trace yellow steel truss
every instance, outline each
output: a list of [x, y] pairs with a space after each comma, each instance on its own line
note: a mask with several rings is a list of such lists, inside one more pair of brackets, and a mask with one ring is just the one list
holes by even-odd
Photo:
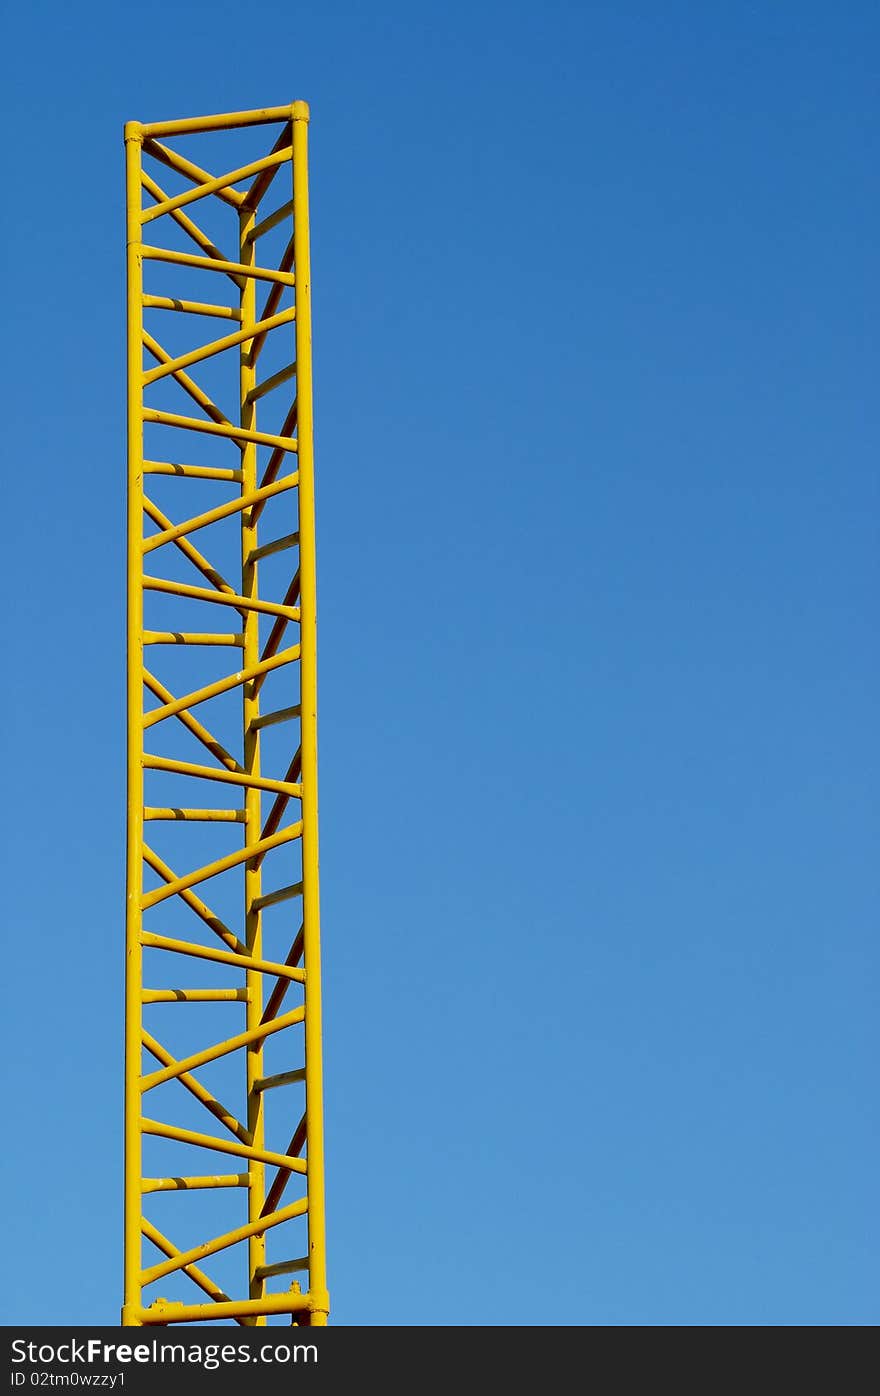
[[[327, 1321], [323, 1152], [316, 716], [316, 631], [306, 103], [279, 108], [126, 127], [128, 399], [128, 789], [125, 1077], [125, 1325], [227, 1320], [262, 1325], [273, 1314], [316, 1326]], [[260, 133], [265, 125], [278, 137], [270, 148], [216, 178], [179, 145], [221, 151]], [[234, 1113], [205, 1084], [203, 1073], [218, 1072], [246, 1107]], [[184, 348], [203, 318], [230, 322], [228, 332]], [[184, 629], [184, 613], [232, 619], [229, 630]], [[229, 416], [206, 390], [205, 373], [227, 382]], [[215, 1255], [236, 1282], [227, 1290], [200, 1267]], [[180, 987], [181, 964], [213, 978], [211, 987]], [[216, 679], [211, 668], [230, 648], [239, 651], [238, 669]], [[163, 1118], [190, 1108], [210, 1130]], [[261, 375], [263, 349], [281, 352], [281, 366]], [[299, 1177], [299, 1197], [280, 1205], [288, 1180]], [[172, 1236], [144, 1215], [146, 1195]], [[160, 1281], [181, 1299], [143, 1294]], [[270, 1282], [294, 1274], [305, 1277], [279, 1292]], [[183, 680], [167, 672], [175, 657], [188, 664]], [[265, 539], [259, 526], [274, 515], [281, 525]], [[305, 1230], [292, 1259], [282, 1245]], [[281, 1049], [280, 1070], [270, 1070], [269, 1056]], [[230, 725], [228, 700], [242, 694]], [[230, 1229], [216, 1231], [226, 1205]], [[163, 658], [145, 665], [145, 646]], [[283, 253], [263, 255], [278, 237]], [[194, 1303], [187, 1280], [203, 1292]], [[240, 824], [241, 843], [227, 851]]]

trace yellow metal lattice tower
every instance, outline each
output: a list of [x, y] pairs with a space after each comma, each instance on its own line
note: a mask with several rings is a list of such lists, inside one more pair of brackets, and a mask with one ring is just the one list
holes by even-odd
[[[272, 1315], [315, 1326], [327, 1320], [323, 1153], [317, 794], [315, 563], [307, 161], [308, 106], [293, 106], [127, 127], [128, 539], [128, 784], [125, 1077], [125, 1263], [123, 1324], [223, 1321], [263, 1325]], [[217, 178], [200, 161], [224, 168], [253, 139], [263, 147]], [[230, 321], [229, 332], [208, 341], [198, 327], [215, 319]], [[180, 987], [188, 967], [211, 981], [208, 987]], [[281, 1202], [290, 1179], [301, 1182], [294, 1200]], [[226, 631], [202, 619], [219, 615], [233, 621]], [[143, 1294], [160, 1281], [170, 1297]], [[222, 657], [238, 650], [236, 672]], [[280, 1291], [271, 1282], [299, 1273]]]

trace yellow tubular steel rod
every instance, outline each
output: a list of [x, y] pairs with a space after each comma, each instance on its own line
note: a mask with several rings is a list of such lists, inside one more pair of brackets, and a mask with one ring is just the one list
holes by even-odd
[[138, 1326], [141, 1303], [141, 1138], [140, 1115], [142, 951], [140, 942], [142, 877], [143, 776], [142, 763], [142, 647], [143, 609], [141, 544], [142, 526], [142, 474], [143, 448], [142, 383], [141, 129], [134, 121], [125, 127], [127, 231], [127, 359], [128, 466], [127, 579], [127, 891], [126, 916], [124, 1200], [124, 1291], [122, 1321], [127, 1326]]
[[301, 731], [303, 803], [302, 865], [303, 875], [304, 963], [306, 975], [305, 1059], [306, 1063], [306, 1127], [308, 1158], [308, 1183], [309, 1289], [312, 1300], [311, 1323], [316, 1326], [326, 1325], [329, 1308], [326, 1273], [323, 1118], [317, 764], [316, 580], [314, 502], [309, 223], [307, 149], [309, 112], [305, 102], [293, 104], [293, 180], [295, 265], [297, 282], [295, 327], [297, 372], [301, 631]]
[[237, 308], [207, 303], [197, 302], [164, 296], [144, 295], [143, 302], [145, 308], [162, 309], [196, 314], [240, 321], [240, 313]]
[[141, 939], [145, 947], [161, 949], [185, 954], [193, 957], [231, 965], [247, 970], [252, 969], [298, 982], [304, 982], [304, 971], [292, 966], [224, 951], [169, 937], [160, 936], [153, 933], [143, 932]]
[[[210, 115], [199, 117], [144, 124], [143, 135], [151, 137], [202, 133], [217, 130], [235, 129], [240, 127], [285, 121], [290, 119], [290, 106]], [[301, 107], [305, 107], [306, 103], [297, 103]]]
[[[252, 601], [258, 598], [258, 568], [250, 557], [257, 544], [256, 522], [246, 511], [245, 502], [257, 489], [257, 447], [252, 441], [241, 442], [241, 527], [242, 595]], [[256, 1148], [264, 1148], [264, 1111], [262, 1094], [254, 1089], [254, 1082], [263, 1076], [263, 1038], [258, 1038], [246, 1048], [247, 1125]], [[260, 960], [262, 951], [261, 912], [253, 906], [261, 896], [261, 866], [245, 865], [244, 896], [245, 942], [252, 957]], [[260, 731], [251, 727], [251, 720], [259, 716], [259, 690], [247, 682], [242, 686], [243, 710], [244, 771], [255, 777], [260, 777]], [[248, 397], [255, 384], [255, 370], [249, 341], [242, 340], [239, 355], [240, 426], [249, 432], [256, 431], [256, 409]], [[265, 1287], [256, 1272], [265, 1263], [266, 1245], [264, 1233], [257, 1230], [248, 1239], [248, 1279], [250, 1300], [262, 1299]], [[265, 1163], [252, 1158], [249, 1162], [248, 1222], [258, 1222], [265, 1199]], [[246, 787], [244, 844], [253, 844], [260, 838], [262, 798], [259, 788]], [[262, 1015], [262, 973], [249, 969], [245, 977], [249, 993], [246, 1015], [247, 1030], [258, 1028]], [[257, 611], [245, 612], [243, 664], [246, 668], [255, 666], [260, 658], [259, 619]], [[255, 263], [255, 243], [251, 237], [256, 221], [254, 209], [242, 209], [239, 222], [239, 260], [246, 266]], [[249, 338], [256, 321], [256, 285], [252, 276], [243, 279], [240, 297], [241, 328]], [[253, 1318], [255, 1326], [266, 1326], [264, 1314]]]
[[176, 1062], [173, 1067], [169, 1066], [145, 1075], [141, 1081], [141, 1088], [145, 1093], [169, 1080], [227, 1055], [260, 1039], [301, 1023], [304, 1015], [301, 1007], [267, 1024], [263, 1024], [215, 1044]]
[[292, 200], [288, 200], [274, 212], [254, 227], [250, 237], [251, 241], [255, 241], [276, 227], [286, 218], [292, 214], [293, 206]]
[[[230, 1140], [144, 1118], [142, 1122], [143, 1133], [162, 1138], [187, 1143], [243, 1158], [248, 1158], [255, 1152], [247, 1146]], [[260, 1155], [263, 1161], [274, 1166], [288, 1169], [292, 1172], [306, 1173], [306, 1165], [302, 1159], [277, 1153], [273, 1151], [263, 1150]]]
[[142, 896], [142, 906], [145, 910], [176, 894], [235, 866], [255, 858], [259, 854], [299, 838], [302, 824], [293, 824], [266, 839], [259, 840], [196, 870]]
[[225, 518], [231, 516], [255, 503], [291, 489], [297, 484], [297, 477], [295, 472], [264, 487], [242, 492], [241, 497], [227, 502], [148, 538], [144, 542], [144, 550], [145, 554], [164, 544]]
[[[220, 250], [185, 213], [177, 210], [171, 214], [172, 219], [180, 226], [205, 255], [221, 264], [227, 262]], [[161, 202], [168, 197], [162, 188], [149, 175], [143, 173], [143, 185], [152, 196]], [[238, 275], [230, 271], [228, 275], [237, 286], [241, 283]]]
[[244, 668], [233, 674], [195, 691], [165, 703], [160, 708], [152, 709], [145, 715], [144, 722], [145, 729], [153, 726], [158, 722], [210, 699], [264, 674], [293, 661], [298, 657], [300, 647], [294, 646], [277, 655]]
[[[163, 145], [151, 137], [147, 130], [143, 127], [144, 141], [144, 153], [156, 159], [189, 180], [197, 186], [203, 186], [214, 178], [210, 173], [185, 157], [180, 152]], [[221, 187], [216, 196], [236, 209], [244, 202], [244, 194], [229, 187]], [[163, 195], [161, 202], [166, 199], [168, 195]]]
[[[151, 355], [162, 364], [179, 384], [212, 421], [221, 425], [232, 425], [221, 410], [188, 374], [182, 371], [179, 365], [172, 363], [170, 354], [164, 349], [154, 337], [145, 330], [143, 334], [144, 343]], [[146, 387], [147, 381], [146, 375], [144, 381]]]
[[156, 260], [189, 267], [220, 271], [228, 274], [233, 272], [242, 277], [253, 278], [275, 282], [281, 285], [294, 286], [294, 276], [288, 272], [231, 262], [222, 258], [202, 257], [144, 243], [142, 251], [143, 257], [148, 260]]
[[247, 1226], [235, 1229], [178, 1255], [143, 1272], [143, 1283], [148, 1284], [180, 1268], [185, 1264], [218, 1252], [244, 1239], [250, 1238], [284, 1222], [302, 1214], [303, 1203], [299, 1201], [264, 1218], [258, 1218]]
[[176, 989], [144, 989], [141, 1000], [146, 1004], [204, 1002], [247, 1002], [248, 992], [246, 988], [219, 989], [215, 988], [202, 989], [190, 988], [180, 988]]
[[[187, 1264], [183, 1268], [185, 1274], [207, 1294], [217, 1302], [231, 1303], [229, 1296], [195, 1265]], [[144, 1219], [142, 1228], [144, 1236], [148, 1238], [160, 1250], [169, 1257], [175, 1257], [181, 1254], [179, 1248], [154, 1227], [148, 1220]]]
[[150, 1307], [139, 1309], [136, 1321], [144, 1326], [163, 1326], [176, 1323], [200, 1323], [232, 1317], [237, 1323], [244, 1324], [247, 1316], [256, 1314], [289, 1315], [309, 1311], [310, 1297], [295, 1290], [284, 1294], [267, 1294], [262, 1300], [221, 1302], [214, 1304], [188, 1304], [158, 1300]]
[[161, 632], [146, 630], [144, 634], [144, 644], [168, 644], [179, 645], [184, 644], [206, 646], [242, 647], [242, 637], [240, 633], [168, 632]]
[[[243, 953], [245, 948], [228, 926], [191, 890], [185, 890], [180, 893], [181, 900], [193, 910], [196, 915], [236, 953]], [[148, 865], [166, 881], [172, 880], [175, 875], [169, 866], [144, 843], [144, 858]]]
[[[246, 1128], [191, 1074], [184, 1072], [178, 1078], [180, 1082], [216, 1118], [222, 1123], [243, 1143], [248, 1145], [252, 1142]], [[145, 1031], [143, 1035], [143, 1044], [154, 1057], [166, 1066], [176, 1065], [176, 1059], [160, 1042]], [[150, 1001], [145, 995], [145, 1001]]]
[[181, 478], [198, 478], [210, 480], [219, 480], [240, 483], [241, 479], [241, 474], [239, 470], [166, 462], [144, 461], [144, 473], [177, 476]]
[[231, 427], [186, 416], [181, 414], [162, 411], [150, 408], [144, 408], [142, 414], [144, 421], [166, 425], [236, 440], [250, 440], [260, 444], [279, 448], [282, 451], [297, 452], [297, 440], [293, 438], [263, 433], [246, 434], [238, 427]]
[[251, 776], [237, 771], [228, 771], [163, 757], [146, 752], [143, 757], [144, 768], [175, 774], [190, 775], [246, 787], [253, 785], [257, 788], [279, 794], [287, 793], [296, 798], [300, 797], [302, 787], [298, 784], [284, 782], [264, 777]]
[[198, 187], [175, 196], [148, 209], [142, 217], [145, 223], [189, 204], [211, 194], [227, 189], [243, 180], [284, 162], [289, 158], [290, 150], [281, 150], [249, 164], [208, 180]]
[[146, 1194], [161, 1191], [183, 1191], [235, 1187], [246, 1187], [248, 1183], [248, 1174], [186, 1176], [147, 1178], [142, 1179], [142, 1193]]
[[257, 325], [256, 321], [231, 334], [210, 342], [177, 358], [165, 360], [160, 367], [149, 371], [145, 376], [144, 382], [147, 386], [174, 372], [191, 366], [246, 341], [258, 332], [266, 332], [289, 323], [295, 318], [295, 309], [290, 309], [268, 318]]
[[195, 599], [206, 600], [215, 604], [231, 605], [240, 610], [252, 610], [297, 621], [300, 617], [298, 608], [257, 600], [247, 599], [233, 593], [216, 592], [167, 579], [145, 576], [143, 580], [143, 588]]

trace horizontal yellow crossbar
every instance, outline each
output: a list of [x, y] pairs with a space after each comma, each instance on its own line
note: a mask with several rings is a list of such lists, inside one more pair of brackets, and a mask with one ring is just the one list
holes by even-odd
[[234, 273], [238, 276], [273, 282], [290, 287], [295, 286], [295, 277], [294, 273], [240, 263], [234, 263], [224, 258], [200, 257], [195, 254], [177, 252], [173, 250], [144, 244], [141, 249], [143, 257], [147, 260], [153, 260], [200, 269], [225, 272], [227, 274]]
[[255, 911], [262, 910], [295, 898], [303, 893], [303, 884], [299, 882], [282, 888], [255, 899], [252, 906]]
[[247, 1173], [227, 1175], [211, 1175], [145, 1178], [141, 1181], [141, 1191], [145, 1194], [164, 1191], [184, 1191], [249, 1186], [249, 1177]]
[[299, 705], [264, 713], [250, 722], [250, 729], [256, 731], [274, 725], [299, 718], [301, 710]]
[[226, 632], [216, 633], [188, 632], [163, 632], [144, 630], [143, 643], [147, 645], [158, 644], [239, 647], [243, 646], [243, 636], [241, 632], [230, 633]]
[[301, 1272], [307, 1270], [309, 1265], [308, 1257], [300, 1258], [257, 1267], [255, 1271], [255, 1278], [261, 1280]]
[[320, 1301], [321, 1309], [313, 1296], [293, 1291], [280, 1294], [267, 1294], [262, 1299], [227, 1301], [210, 1304], [189, 1304], [160, 1300], [150, 1307], [123, 1309], [123, 1322], [128, 1326], [161, 1326], [177, 1323], [203, 1324], [214, 1320], [235, 1319], [238, 1323], [257, 1316], [284, 1315], [316, 1311], [326, 1313], [329, 1300], [326, 1294]]
[[168, 476], [176, 476], [180, 478], [194, 478], [242, 483], [242, 470], [167, 462], [144, 461], [144, 473]]
[[284, 219], [293, 214], [293, 200], [291, 199], [278, 208], [273, 214], [269, 215], [252, 229], [246, 236], [245, 242], [252, 244], [279, 225]]
[[238, 308], [199, 302], [164, 296], [144, 295], [143, 304], [145, 308], [160, 309], [196, 314], [225, 319], [229, 319], [240, 322], [242, 317], [241, 312]]
[[248, 554], [247, 563], [251, 564], [278, 553], [299, 546], [299, 536], [298, 531], [278, 538], [256, 548]]
[[144, 808], [144, 821], [154, 821], [158, 820], [180, 822], [194, 821], [201, 822], [226, 822], [245, 823], [247, 813], [242, 809], [185, 808], [181, 807], [148, 807]]
[[268, 445], [282, 451], [296, 452], [298, 448], [296, 439], [230, 426], [194, 419], [183, 415], [145, 408], [142, 413], [143, 421], [191, 430], [239, 441], [248, 441], [260, 445]]
[[237, 1144], [233, 1141], [166, 1124], [142, 1117], [141, 1126], [144, 1134], [207, 1148], [279, 1167], [289, 1168], [292, 1172], [305, 1173], [307, 1169], [304, 1160], [290, 1156]]
[[192, 134], [293, 120], [309, 121], [309, 105], [302, 100], [286, 106], [275, 107], [150, 123], [129, 123], [126, 129], [136, 136], [148, 137]]
[[260, 1092], [277, 1088], [287, 1085], [300, 1083], [305, 1080], [305, 1072], [304, 1068], [284, 1072], [268, 1077], [256, 1079], [253, 1084], [253, 1091]]
[[185, 989], [143, 989], [141, 1001], [145, 1004], [209, 1002], [247, 1002], [250, 996], [247, 988], [220, 988], [202, 989], [189, 988]]
[[295, 798], [302, 798], [302, 785], [294, 783], [254, 776], [247, 773], [228, 771], [146, 753], [143, 757], [144, 768], [176, 774], [189, 775], [271, 792], [278, 794], [288, 794]]
[[295, 361], [274, 374], [269, 378], [258, 384], [247, 394], [246, 401], [252, 403], [257, 401], [267, 394], [296, 376], [296, 366]]
[[248, 610], [281, 617], [296, 621], [300, 619], [300, 612], [299, 608], [261, 600], [194, 586], [167, 579], [145, 575], [143, 579], [144, 589], [176, 595], [186, 598], [205, 600], [213, 603], [230, 605], [240, 610]]
[[141, 936], [141, 943], [146, 947], [184, 954], [194, 957], [288, 979], [292, 981], [301, 983], [305, 981], [305, 970], [244, 954], [240, 954], [199, 945], [195, 943], [159, 935], [144, 931]]

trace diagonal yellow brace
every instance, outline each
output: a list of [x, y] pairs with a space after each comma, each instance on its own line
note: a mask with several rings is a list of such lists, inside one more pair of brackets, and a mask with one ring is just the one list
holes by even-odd
[[[302, 1006], [266, 1024], [263, 1024], [204, 1049], [176, 1063], [173, 1067], [167, 1066], [158, 1071], [141, 1077], [141, 1089], [144, 1093], [186, 1071], [199, 1067], [284, 1029], [303, 1022], [305, 1011]], [[284, 1155], [281, 1166], [287, 1166], [287, 1159]]]
[[234, 263], [225, 258], [199, 257], [194, 254], [182, 253], [170, 249], [144, 244], [140, 250], [144, 259], [157, 261], [207, 270], [235, 273], [240, 277], [275, 282], [285, 286], [293, 286], [295, 282], [294, 274], [270, 268], [264, 268], [241, 263]]
[[[267, 164], [263, 170], [257, 173], [256, 177], [246, 193], [242, 211], [242, 222], [240, 230], [243, 249], [250, 247], [255, 240], [251, 235], [254, 228], [254, 217], [258, 206], [266, 194], [278, 172], [282, 161], [272, 165]], [[284, 152], [289, 160], [292, 156], [292, 127], [288, 120], [278, 135], [271, 152], [273, 156], [280, 152]]]
[[[211, 563], [200, 553], [196, 547], [185, 538], [173, 540], [179, 550], [217, 590], [228, 595], [234, 595], [234, 589]], [[144, 496], [142, 501], [144, 512], [163, 529], [174, 527], [170, 520], [151, 500]]]
[[143, 335], [144, 345], [153, 357], [163, 366], [168, 366], [173, 378], [204, 411], [209, 418], [219, 424], [230, 426], [230, 421], [221, 410], [203, 390], [180, 368], [174, 366], [170, 355], [150, 333], [144, 330]]
[[[160, 707], [145, 713], [144, 724], [145, 730], [170, 716], [180, 716], [185, 710], [231, 690], [287, 664], [298, 658], [299, 650], [297, 646], [293, 646], [277, 655], [259, 662], [180, 698], [168, 700]], [[236, 769], [242, 769], [236, 764]]]
[[245, 773], [241, 774], [164, 757], [145, 752], [142, 758], [143, 768], [192, 776], [235, 784], [243, 787], [269, 791], [273, 793], [288, 793], [299, 799], [303, 791], [300, 785]]
[[[185, 706], [174, 713], [184, 726], [204, 745], [206, 749], [230, 771], [241, 772], [242, 768], [238, 762], [226, 749], [194, 716], [185, 710]], [[144, 682], [151, 692], [166, 705], [174, 705], [177, 701], [172, 692], [147, 670], [144, 668]]]
[[[286, 162], [292, 153], [289, 146], [221, 176], [208, 179], [195, 188], [165, 201], [146, 210], [142, 216], [142, 224], [150, 221], [212, 194], [217, 194], [246, 179]], [[247, 200], [249, 194], [245, 193], [242, 203]]]
[[[278, 279], [270, 288], [263, 308], [258, 317], [261, 321], [273, 315], [277, 309], [284, 291], [284, 282]], [[278, 271], [281, 275], [289, 274], [294, 264], [294, 240], [292, 236], [286, 247], [279, 264]], [[254, 366], [260, 354], [265, 340], [265, 334], [259, 334], [254, 339], [251, 350], [251, 358]]]
[[[172, 218], [187, 234], [196, 245], [213, 261], [220, 265], [228, 262], [220, 250], [186, 214], [178, 210], [171, 214]], [[144, 171], [143, 178], [144, 187], [160, 202], [168, 197], [164, 190]], [[226, 272], [235, 285], [239, 287], [243, 284], [243, 278], [232, 271]], [[147, 303], [146, 296], [143, 304]]]
[[170, 897], [201, 883], [255, 857], [299, 838], [302, 831], [302, 823], [296, 823], [265, 839], [260, 840], [196, 870], [144, 895], [142, 899], [142, 908], [146, 910]]
[[[178, 894], [183, 902], [216, 934], [235, 952], [247, 954], [247, 948], [221, 919], [191, 890], [187, 889]], [[175, 875], [171, 869], [145, 842], [143, 848], [143, 860], [161, 877], [167, 882], [174, 880]]]
[[143, 383], [147, 386], [167, 376], [204, 360], [255, 337], [258, 332], [267, 333], [273, 329], [291, 323], [295, 318], [296, 311], [294, 307], [255, 324], [211, 342], [174, 359], [169, 359], [160, 366], [145, 373]]
[[178, 524], [146, 539], [143, 550], [145, 554], [161, 546], [248, 508], [254, 504], [296, 487], [298, 480], [298, 473], [294, 472], [269, 485], [246, 492], [237, 498]]
[[143, 1271], [142, 1282], [147, 1285], [183, 1266], [227, 1248], [249, 1237], [263, 1232], [305, 1213], [307, 1206], [307, 1199], [301, 1199], [281, 1210], [256, 1221], [230, 1231], [188, 1251]]
[[143, 585], [145, 590], [152, 590], [197, 599], [207, 600], [214, 603], [231, 605], [240, 610], [248, 610], [299, 621], [300, 613], [298, 608], [222, 592], [214, 592], [167, 579], [144, 576]]
[[185, 954], [193, 957], [230, 965], [247, 970], [256, 970], [265, 974], [273, 974], [286, 981], [304, 982], [305, 974], [303, 970], [295, 967], [295, 962], [283, 965], [275, 962], [256, 958], [248, 954], [241, 955], [169, 937], [143, 931], [140, 942], [147, 947]]
[[[240, 442], [251, 442], [255, 444], [272, 446], [283, 452], [297, 452], [298, 444], [295, 438], [248, 430], [244, 428], [228, 427], [203, 421], [178, 414], [145, 408], [142, 413], [144, 421], [225, 437]], [[268, 467], [262, 483], [270, 483], [274, 475], [267, 479]]]
[[[228, 1109], [224, 1106], [189, 1072], [182, 1072], [177, 1079], [197, 1100], [243, 1144], [250, 1145], [253, 1141], [251, 1134]], [[177, 1060], [161, 1043], [144, 1029], [142, 1036], [143, 1046], [164, 1066], [177, 1066]]]
[[[149, 155], [197, 185], [202, 186], [214, 179], [212, 175], [176, 151], [152, 138], [148, 137], [143, 144], [144, 153]], [[223, 188], [217, 191], [219, 198], [237, 208], [244, 202], [244, 194], [232, 188]], [[144, 128], [145, 132], [150, 128]]]
[[[220, 1303], [232, 1303], [228, 1295], [194, 1264], [188, 1262], [181, 1267], [184, 1273], [214, 1301]], [[142, 1219], [142, 1234], [168, 1257], [178, 1258], [183, 1253], [147, 1219]], [[240, 1317], [235, 1320], [242, 1326], [247, 1326], [246, 1318]]]

